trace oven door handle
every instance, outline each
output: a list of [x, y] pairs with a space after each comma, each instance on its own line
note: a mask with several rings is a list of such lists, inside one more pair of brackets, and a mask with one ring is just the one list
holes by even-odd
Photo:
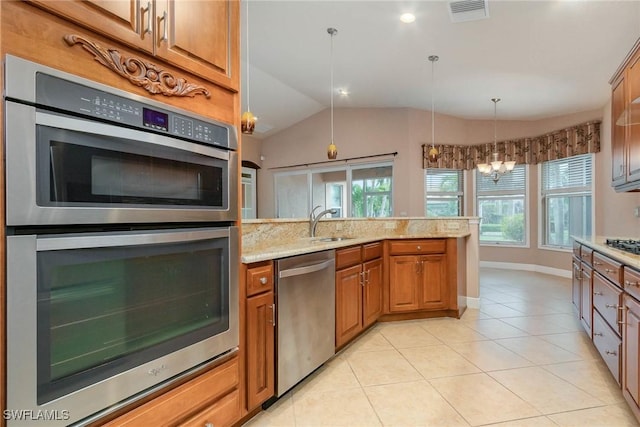
[[145, 245], [182, 242], [189, 242], [201, 240], [232, 237], [237, 234], [237, 227], [223, 227], [225, 228], [207, 229], [192, 229], [177, 231], [163, 231], [147, 232], [141, 231], [129, 234], [121, 233], [102, 233], [77, 235], [55, 236], [39, 236], [36, 240], [36, 251], [42, 251], [63, 250], [72, 249], [125, 246], [136, 245]]

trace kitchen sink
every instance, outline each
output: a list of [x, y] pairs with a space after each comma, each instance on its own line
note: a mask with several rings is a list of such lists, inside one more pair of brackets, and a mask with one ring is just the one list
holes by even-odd
[[346, 240], [353, 239], [352, 237], [315, 237], [317, 238], [312, 238], [312, 243], [313, 243], [334, 242]]

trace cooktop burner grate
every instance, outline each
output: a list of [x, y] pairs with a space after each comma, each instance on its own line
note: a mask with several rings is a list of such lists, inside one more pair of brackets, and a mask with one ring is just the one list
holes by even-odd
[[640, 255], [640, 240], [618, 239], [606, 239], [606, 244], [611, 247], [628, 252], [636, 255]]

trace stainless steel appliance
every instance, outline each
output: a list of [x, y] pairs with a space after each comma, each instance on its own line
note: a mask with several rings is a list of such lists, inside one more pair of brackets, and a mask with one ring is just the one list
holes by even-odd
[[237, 137], [235, 128], [137, 96], [8, 55], [5, 61], [5, 105], [6, 135], [7, 225], [97, 224], [116, 223], [230, 221], [237, 219]]
[[335, 250], [330, 250], [276, 260], [277, 276], [276, 280], [277, 318], [277, 372], [276, 395], [279, 397], [335, 354]]
[[237, 350], [239, 339], [238, 284], [237, 173], [236, 132], [233, 127], [12, 56], [5, 57], [5, 91], [7, 318], [7, 412], [3, 413], [8, 425], [31, 425], [45, 419], [48, 426], [85, 425], [194, 372]]
[[640, 240], [626, 239], [606, 239], [605, 243], [607, 246], [637, 255], [640, 255]]
[[[118, 405], [215, 358], [237, 348], [239, 340], [238, 329], [237, 261], [238, 257], [237, 231], [235, 227], [168, 230], [141, 230], [118, 232], [12, 235], [7, 238], [7, 410], [69, 415], [58, 423], [49, 420], [48, 425], [65, 425], [83, 420], [93, 414], [116, 409]], [[9, 420], [8, 425], [29, 425], [31, 415], [24, 415], [24, 424]]]

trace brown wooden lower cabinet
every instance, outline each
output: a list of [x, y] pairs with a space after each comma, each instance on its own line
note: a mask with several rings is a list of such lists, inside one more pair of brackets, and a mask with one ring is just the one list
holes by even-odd
[[203, 426], [209, 423], [217, 427], [230, 426], [239, 421], [241, 412], [239, 389], [239, 367], [238, 358], [234, 357], [230, 360], [148, 402], [105, 424], [112, 427], [165, 426]]
[[626, 313], [623, 327], [623, 379], [622, 384], [624, 396], [636, 417], [640, 419], [640, 303], [629, 295], [625, 295], [623, 302]]
[[375, 242], [370, 244], [356, 246], [338, 250], [336, 252], [336, 348], [343, 346], [378, 319], [383, 310], [383, 275], [382, 242]]
[[270, 261], [244, 266], [247, 292], [246, 307], [246, 370], [247, 408], [250, 412], [275, 394], [275, 313], [274, 276], [273, 265]]
[[449, 284], [447, 278], [446, 244], [444, 239], [431, 239], [429, 240], [399, 241], [390, 241], [389, 274], [389, 313], [396, 313], [421, 310], [441, 310], [449, 308]]

